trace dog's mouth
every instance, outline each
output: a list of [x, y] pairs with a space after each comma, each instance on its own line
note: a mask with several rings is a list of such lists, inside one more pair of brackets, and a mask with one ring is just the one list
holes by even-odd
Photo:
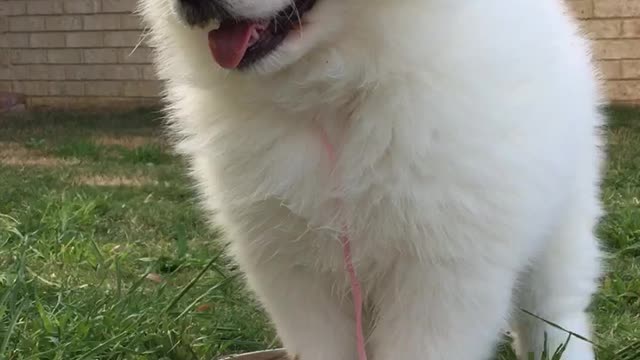
[[298, 30], [302, 25], [302, 19], [305, 13], [312, 9], [315, 4], [316, 0], [296, 0], [293, 4], [278, 13], [270, 19], [226, 19], [221, 22], [219, 27], [208, 34], [209, 47], [214, 59], [221, 67], [229, 69], [240, 69], [248, 67], [268, 55], [280, 45], [291, 31]]

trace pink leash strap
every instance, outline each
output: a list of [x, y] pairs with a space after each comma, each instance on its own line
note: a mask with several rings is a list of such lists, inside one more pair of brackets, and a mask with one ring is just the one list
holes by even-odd
[[[343, 218], [341, 232], [339, 236], [343, 251], [343, 259], [344, 265], [349, 277], [351, 288], [351, 292], [355, 313], [357, 350], [358, 356], [358, 360], [367, 360], [363, 327], [362, 315], [363, 303], [361, 285], [357, 277], [355, 269], [353, 265], [352, 258], [351, 243], [350, 239], [348, 222]], [[320, 126], [321, 140], [323, 145], [331, 163], [331, 167], [335, 168], [337, 160], [335, 150], [331, 143], [325, 130]]]
[[365, 346], [365, 341], [363, 332], [362, 317], [362, 311], [363, 303], [361, 287], [354, 268], [352, 261], [350, 239], [348, 235], [348, 228], [343, 225], [343, 231], [340, 236], [340, 240], [342, 244], [343, 250], [344, 265], [349, 275], [351, 286], [351, 290], [355, 313], [357, 350], [358, 354], [358, 360], [367, 360], [367, 356]]

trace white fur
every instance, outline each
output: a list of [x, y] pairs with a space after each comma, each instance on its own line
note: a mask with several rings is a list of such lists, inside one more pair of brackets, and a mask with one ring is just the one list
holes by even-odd
[[[592, 231], [599, 216], [600, 138], [599, 90], [586, 46], [557, 0], [394, 0], [320, 0], [304, 20], [303, 34], [292, 34], [280, 49], [246, 72], [220, 70], [209, 55], [205, 30], [184, 28], [171, 10], [171, 0], [142, 0], [142, 11], [150, 27], [151, 42], [157, 49], [158, 73], [167, 80], [167, 98], [180, 150], [188, 157], [206, 207], [226, 231], [234, 255], [275, 324], [287, 349], [305, 360], [356, 360], [354, 317], [338, 236], [341, 218], [349, 223], [355, 266], [365, 294], [369, 358], [373, 360], [478, 360], [488, 358], [509, 318], [513, 319], [523, 352], [542, 350], [543, 332], [549, 332], [549, 347], [556, 348], [568, 335], [518, 311], [520, 307], [590, 338], [590, 322], [585, 312], [599, 275], [599, 248]], [[227, 1], [257, 15], [281, 5], [283, 0]], [[573, 338], [565, 355], [565, 360], [593, 360], [590, 344]], [[334, 172], [320, 138], [325, 130], [339, 155]], [[337, 214], [336, 200], [343, 200], [344, 210]]]

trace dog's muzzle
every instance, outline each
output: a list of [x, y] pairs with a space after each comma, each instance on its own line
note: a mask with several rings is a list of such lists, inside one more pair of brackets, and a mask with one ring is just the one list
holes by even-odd
[[231, 18], [231, 14], [226, 9], [224, 0], [174, 0], [176, 1], [175, 5], [178, 16], [187, 24], [191, 26], [205, 26], [212, 21], [221, 21], [224, 19]]

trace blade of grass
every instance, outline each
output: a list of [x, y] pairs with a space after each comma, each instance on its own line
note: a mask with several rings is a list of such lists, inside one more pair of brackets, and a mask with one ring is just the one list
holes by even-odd
[[190, 290], [209, 269], [219, 258], [223, 253], [219, 253], [218, 255], [214, 256], [200, 272], [186, 285], [178, 295], [174, 297], [170, 303], [166, 306], [162, 313], [166, 313], [177, 304], [178, 301]]
[[541, 317], [525, 309], [521, 308], [519, 309], [522, 311], [526, 314], [546, 323], [547, 324], [551, 326], [567, 333], [579, 339], [587, 342], [594, 346], [598, 347], [598, 345], [596, 344], [591, 340], [581, 335], [567, 329], [555, 323]]
[[634, 342], [620, 350], [616, 352], [615, 353], [617, 359], [622, 360], [633, 360], [640, 359], [640, 340], [635, 342]]
[[25, 302], [21, 302], [18, 306], [10, 323], [0, 346], [0, 358], [5, 360], [6, 356], [6, 350], [8, 346], [11, 337], [15, 329], [15, 328], [25, 306]]
[[233, 280], [239, 276], [239, 274], [235, 274], [224, 279], [209, 289], [204, 293], [196, 298], [193, 302], [186, 306], [184, 310], [173, 320], [176, 321], [183, 317], [189, 310], [195, 306], [204, 298], [209, 295], [209, 293], [229, 283]]
[[77, 360], [82, 360], [87, 358], [92, 355], [109, 345], [116, 342], [125, 337], [129, 333], [128, 330], [127, 330], [112, 338], [96, 346], [80, 356]]
[[104, 258], [103, 254], [95, 240], [94, 236], [92, 236], [90, 242], [90, 243], [98, 258], [98, 260], [100, 264], [104, 263]]
[[572, 336], [573, 335], [569, 334], [566, 341], [557, 348], [552, 356], [552, 360], [561, 360], [563, 355], [567, 348]]

